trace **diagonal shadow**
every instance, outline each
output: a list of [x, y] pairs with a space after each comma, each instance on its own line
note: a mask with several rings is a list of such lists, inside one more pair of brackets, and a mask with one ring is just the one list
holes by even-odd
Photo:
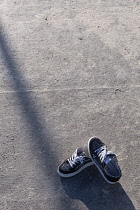
[[32, 146], [32, 152], [35, 152], [38, 156], [40, 160], [42, 166], [45, 173], [49, 174], [49, 179], [53, 182], [53, 186], [58, 184], [56, 181], [56, 166], [58, 166], [55, 149], [52, 148], [51, 141], [52, 138], [50, 133], [44, 125], [45, 125], [44, 119], [39, 115], [36, 105], [29, 91], [27, 91], [27, 87], [24, 80], [22, 73], [21, 74], [22, 71], [15, 60], [10, 53], [11, 49], [8, 45], [6, 39], [4, 35], [3, 36], [4, 32], [2, 27], [0, 27], [0, 49], [2, 53], [2, 57], [3, 57], [6, 68], [10, 77], [12, 87], [15, 92], [15, 96], [18, 98], [23, 116], [27, 121], [29, 128], [31, 132], [33, 141], [31, 142]]
[[[95, 166], [93, 166], [86, 169], [79, 174], [73, 177], [69, 178], [61, 178], [61, 182], [63, 186], [65, 191], [71, 199], [81, 200], [89, 210], [103, 210], [101, 209], [110, 210], [135, 210], [135, 208], [133, 204], [126, 193], [125, 192], [120, 183], [117, 183], [113, 185], [111, 185], [105, 182], [99, 173]], [[78, 205], [76, 209], [78, 209], [79, 210]]]
[[[10, 53], [11, 50], [7, 44], [4, 37], [2, 32], [0, 32], [0, 48], [1, 48], [6, 67], [7, 67], [9, 75], [11, 76], [11, 83], [18, 99], [21, 105], [22, 111], [27, 119], [34, 141], [32, 144], [36, 153], [38, 150], [42, 153], [39, 157], [42, 163], [45, 167], [45, 170], [49, 172], [52, 182], [54, 182], [57, 188], [58, 183], [56, 181], [55, 173], [56, 167], [58, 163], [56, 156], [57, 155], [54, 151], [51, 145], [51, 135], [49, 131], [43, 126], [43, 119], [39, 115], [35, 104], [29, 92], [27, 92], [27, 88], [25, 84], [21, 70], [13, 58]], [[72, 178], [66, 179], [61, 179], [62, 184], [65, 191], [71, 199], [76, 199], [81, 200], [89, 210], [96, 210], [105, 209], [110, 210], [114, 209], [115, 210], [122, 210], [126, 209], [131, 210], [135, 210], [135, 208], [131, 201], [119, 183], [115, 185], [109, 185], [105, 183], [97, 172], [97, 171], [94, 167], [94, 170], [87, 169], [78, 175]], [[63, 202], [63, 209], [69, 209], [70, 201], [67, 203]], [[50, 159], [54, 164], [50, 164], [47, 157], [51, 157]], [[75, 209], [79, 209], [78, 207]]]

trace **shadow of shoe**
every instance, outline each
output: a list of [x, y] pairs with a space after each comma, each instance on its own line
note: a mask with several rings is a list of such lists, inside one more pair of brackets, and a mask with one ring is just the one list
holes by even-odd
[[120, 183], [116, 183], [113, 185], [106, 183], [95, 167], [96, 166], [92, 166], [84, 170], [79, 174], [73, 177], [69, 178], [61, 178], [61, 182], [65, 191], [70, 198], [74, 199], [81, 200], [89, 210], [103, 210], [101, 209], [110, 210], [135, 210], [135, 208], [128, 196], [123, 189]]

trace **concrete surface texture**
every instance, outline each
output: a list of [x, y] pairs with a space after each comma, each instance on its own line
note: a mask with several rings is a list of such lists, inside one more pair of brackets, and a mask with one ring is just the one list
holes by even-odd
[[[139, 152], [140, 146], [140, 83], [140, 0], [132, 0], [95, 0], [72, 1], [60, 0], [0, 0], [0, 7], [0, 157], [1, 161], [0, 166], [1, 175], [0, 180], [0, 210], [101, 210], [140, 210], [139, 196], [140, 198], [140, 190]], [[93, 165], [74, 177], [66, 179], [60, 178], [56, 171], [61, 161], [70, 156], [78, 147], [87, 145], [88, 139], [92, 136], [98, 136], [111, 150], [117, 154], [119, 162], [123, 175], [119, 183], [112, 186], [106, 183]]]

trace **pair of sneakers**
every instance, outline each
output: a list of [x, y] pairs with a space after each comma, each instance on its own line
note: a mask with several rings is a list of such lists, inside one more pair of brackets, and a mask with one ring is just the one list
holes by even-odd
[[120, 178], [122, 174], [121, 171], [120, 167], [119, 167], [116, 155], [107, 149], [107, 147], [100, 139], [96, 137], [93, 137], [89, 139], [88, 143], [88, 147], [86, 148], [80, 147], [82, 148], [76, 149], [76, 150], [69, 159], [67, 159], [61, 164], [59, 166], [57, 170], [58, 174], [62, 177], [71, 177], [77, 174], [87, 167], [92, 165], [95, 164], [95, 165], [107, 183], [113, 184], [117, 182]]

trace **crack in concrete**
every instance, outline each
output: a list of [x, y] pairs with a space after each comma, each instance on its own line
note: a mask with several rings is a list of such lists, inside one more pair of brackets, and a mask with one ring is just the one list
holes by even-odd
[[50, 89], [35, 89], [27, 90], [29, 89], [22, 91], [23, 90], [19, 91], [9, 90], [2, 91], [4, 90], [0, 90], [0, 93], [17, 93], [15, 92], [19, 93], [34, 92], [46, 92], [63, 91], [78, 90], [106, 90], [104, 89], [108, 90], [112, 90], [121, 89], [119, 90], [124, 89], [122, 90], [127, 89], [127, 90], [130, 89], [135, 89], [140, 88], [140, 86], [131, 86], [119, 87], [115, 86], [117, 87], [84, 87], [68, 88], [58, 88], [52, 89], [54, 88]]

